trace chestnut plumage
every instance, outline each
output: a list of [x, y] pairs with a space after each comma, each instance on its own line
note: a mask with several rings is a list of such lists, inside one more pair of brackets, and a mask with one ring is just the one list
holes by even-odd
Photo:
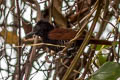
[[[74, 37], [76, 34], [78, 32], [71, 29], [68, 29], [56, 28], [51, 24], [48, 22], [43, 20], [39, 20], [41, 21], [38, 21], [33, 30], [33, 31], [27, 34], [26, 37], [29, 37], [33, 35], [33, 34], [37, 35], [41, 37], [44, 43], [48, 43], [60, 45], [64, 44], [64, 42], [68, 41], [73, 38], [74, 38]], [[102, 40], [94, 39], [93, 35], [91, 39], [89, 42], [89, 43], [96, 44], [102, 44], [111, 45], [112, 43], [112, 42], [104, 40]], [[85, 36], [84, 37], [85, 33], [83, 33], [83, 35], [78, 38], [76, 42], [77, 45], [74, 44], [74, 48], [75, 47], [81, 46], [80, 45], [82, 42]], [[53, 50], [57, 52], [63, 48], [58, 48], [51, 46], [48, 47], [48, 48]]]

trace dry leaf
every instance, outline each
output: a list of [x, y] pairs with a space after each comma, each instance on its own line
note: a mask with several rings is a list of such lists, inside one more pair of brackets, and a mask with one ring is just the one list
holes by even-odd
[[61, 4], [62, 6], [62, 1], [60, 0], [55, 0], [53, 1], [52, 14], [56, 23], [58, 27], [65, 28], [67, 28], [67, 19], [63, 16], [61, 12], [61, 6], [62, 8]]
[[0, 0], [0, 4], [2, 4], [3, 0]]
[[12, 32], [7, 31], [7, 35], [5, 35], [5, 29], [1, 31], [0, 34], [3, 38], [4, 37], [6, 36], [6, 43], [11, 44], [13, 44], [18, 45], [18, 41], [19, 39], [16, 33], [17, 32], [12, 31]]
[[22, 20], [24, 30], [26, 34], [32, 31], [32, 23], [31, 25], [28, 21]]

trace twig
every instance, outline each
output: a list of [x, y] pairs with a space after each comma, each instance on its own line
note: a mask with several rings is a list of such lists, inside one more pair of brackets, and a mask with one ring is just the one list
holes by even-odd
[[[29, 77], [32, 67], [33, 62], [36, 55], [36, 47], [35, 45], [32, 49], [32, 52], [30, 54], [29, 60], [26, 66], [25, 72], [25, 76], [24, 80], [28, 80], [29, 78]], [[37, 36], [35, 36], [34, 44], [38, 43], [37, 42]]]
[[[21, 44], [21, 32], [20, 19], [20, 13], [19, 2], [20, 1], [16, 0], [17, 10], [17, 16], [18, 22], [19, 34], [19, 41], [18, 45], [20, 46]], [[18, 77], [16, 77], [17, 80], [21, 80], [21, 69], [20, 71], [21, 63], [21, 56], [22, 52], [21, 54], [22, 50], [21, 52], [21, 47], [19, 47], [18, 50]]]

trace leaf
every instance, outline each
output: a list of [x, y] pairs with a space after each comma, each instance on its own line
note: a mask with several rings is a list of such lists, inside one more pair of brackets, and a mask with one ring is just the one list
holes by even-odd
[[84, 8], [78, 12], [75, 13], [77, 14], [72, 14], [69, 18], [71, 23], [72, 21], [72, 23], [76, 21], [77, 21], [77, 20], [82, 18], [83, 17], [89, 13], [87, 13], [88, 9], [89, 8]]
[[28, 20], [22, 19], [23, 27], [26, 34], [32, 31], [32, 24], [29, 23], [31, 22], [26, 21]]
[[107, 55], [104, 55], [101, 54], [97, 55], [98, 60], [97, 58], [97, 63], [100, 67], [102, 65], [106, 62], [107, 58]]
[[3, 29], [0, 33], [0, 34], [4, 39], [5, 37], [6, 36], [6, 43], [11, 44], [19, 45], [18, 44], [19, 37], [18, 37], [16, 32], [14, 31], [10, 31], [12, 32], [8, 31], [6, 33], [8, 34], [5, 35], [5, 29]]
[[107, 62], [102, 66], [101, 67], [101, 68], [94, 73], [91, 77], [92, 78], [88, 80], [118, 80], [116, 79], [120, 77], [120, 64], [119, 64], [115, 62]]
[[100, 50], [102, 47], [102, 49], [105, 48], [112, 46], [110, 45], [97, 45], [96, 50]]
[[67, 19], [62, 15], [61, 10], [62, 0], [53, 0], [52, 14], [53, 18], [54, 18], [55, 22], [56, 23], [58, 27], [65, 28], [67, 28]]
[[3, 0], [0, 0], [0, 4], [2, 4]]

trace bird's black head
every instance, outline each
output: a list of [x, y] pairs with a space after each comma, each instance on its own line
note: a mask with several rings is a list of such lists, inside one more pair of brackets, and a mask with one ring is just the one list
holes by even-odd
[[33, 30], [34, 33], [35, 31], [35, 34], [42, 37], [43, 38], [48, 37], [49, 30], [50, 31], [54, 29], [54, 28], [49, 22], [41, 20], [41, 21], [38, 22]]
[[42, 20], [40, 20], [40, 22], [39, 20], [33, 29], [33, 31], [27, 34], [29, 35], [26, 36], [30, 36], [34, 34], [39, 36], [43, 38], [43, 39], [47, 39], [48, 37], [49, 32], [54, 29], [53, 24], [52, 26], [49, 22]]

